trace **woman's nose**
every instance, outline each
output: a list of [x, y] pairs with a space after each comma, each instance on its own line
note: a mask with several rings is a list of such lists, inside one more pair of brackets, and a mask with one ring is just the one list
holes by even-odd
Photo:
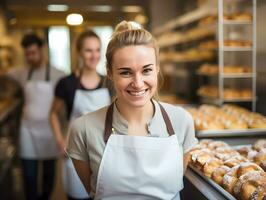
[[142, 76], [140, 75], [135, 75], [134, 79], [132, 81], [131, 86], [135, 88], [142, 88], [144, 85], [144, 81]]

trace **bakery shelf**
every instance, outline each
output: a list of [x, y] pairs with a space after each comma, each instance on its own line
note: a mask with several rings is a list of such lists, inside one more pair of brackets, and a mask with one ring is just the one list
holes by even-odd
[[[206, 183], [213, 188], [220, 194], [223, 196], [218, 199], [235, 200], [237, 199], [225, 190], [219, 185], [211, 179], [204, 175], [201, 171], [190, 165], [188, 165], [188, 168], [191, 170], [203, 179], [205, 183]], [[217, 197], [212, 197], [214, 198], [209, 198], [212, 199], [217, 199]], [[209, 192], [207, 191], [206, 191], [204, 192]]]
[[222, 76], [225, 78], [254, 78], [252, 77], [256, 74], [250, 73], [229, 73], [231, 74], [227, 73], [223, 73]]
[[215, 34], [215, 28], [213, 27], [206, 28], [200, 27], [202, 28], [196, 27], [198, 28], [191, 29], [185, 32], [172, 32], [171, 34], [162, 36], [158, 38], [158, 45], [162, 48], [170, 47], [176, 45], [192, 42], [203, 39], [207, 37], [214, 36]]
[[207, 6], [203, 6], [184, 15], [176, 18], [167, 22], [166, 24], [160, 27], [158, 27], [152, 32], [156, 35], [159, 35], [163, 33], [185, 25], [201, 19], [210, 15], [217, 14], [217, 12], [215, 9], [211, 9]]
[[254, 49], [251, 47], [236, 47], [224, 46], [223, 51], [251, 51]]
[[[254, 99], [252, 98], [242, 98], [226, 99], [220, 99], [212, 97], [205, 96], [199, 95], [200, 96], [203, 103], [211, 104], [220, 105], [221, 105], [221, 101], [223, 101], [225, 103], [230, 103], [245, 102], [253, 102], [254, 100]], [[255, 100], [255, 102], [256, 100], [255, 98]]]
[[0, 114], [0, 123], [2, 123], [14, 110], [20, 103], [20, 101], [18, 100], [12, 100], [12, 102], [8, 107], [3, 109]]
[[223, 24], [226, 25], [252, 25], [253, 24], [252, 21], [246, 21], [242, 20], [244, 21], [236, 20], [224, 20]]
[[250, 137], [261, 136], [265, 136], [266, 138], [266, 129], [234, 129], [236, 130], [230, 129], [225, 129], [223, 130], [206, 130], [196, 131], [196, 134], [197, 138], [202, 138], [215, 137], [216, 138], [221, 137]]
[[[255, 75], [252, 73], [229, 73], [231, 74], [227, 73], [223, 73], [225, 74], [222, 74], [223, 78], [251, 78]], [[212, 76], [218, 77], [218, 74], [214, 74], [208, 73], [197, 72], [197, 75], [206, 76], [207, 76], [214, 77]]]

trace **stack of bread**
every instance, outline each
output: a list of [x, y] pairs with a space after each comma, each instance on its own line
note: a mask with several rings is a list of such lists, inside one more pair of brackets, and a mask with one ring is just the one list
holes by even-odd
[[187, 108], [194, 120], [195, 130], [214, 130], [231, 129], [229, 130], [237, 129], [260, 128], [266, 128], [266, 117], [254, 112], [251, 112], [241, 107], [233, 105], [224, 105], [221, 107], [210, 105], [202, 105], [198, 108]]
[[[243, 66], [233, 66], [226, 65], [223, 69], [223, 73], [228, 74], [241, 74], [250, 73], [252, 72], [252, 68], [251, 67]], [[209, 75], [214, 75], [218, 74], [219, 70], [219, 67], [216, 65], [206, 63], [202, 65], [201, 65], [198, 70], [199, 73]]]
[[190, 49], [185, 51], [179, 52], [164, 52], [160, 53], [160, 61], [163, 62], [186, 62], [193, 61], [208, 60], [212, 60], [215, 56], [214, 52], [205, 50], [206, 51], [204, 51], [197, 49]]
[[224, 15], [224, 20], [228, 20], [239, 21], [246, 21], [251, 22], [252, 20], [252, 15], [250, 13], [246, 12], [237, 12], [239, 13], [234, 13], [229, 15], [228, 13], [228, 15]]
[[235, 47], [250, 47], [252, 46], [252, 42], [251, 41], [243, 40], [224, 40], [224, 46]]
[[[223, 98], [226, 100], [244, 99], [250, 99], [252, 96], [252, 91], [249, 89], [238, 89], [228, 88], [224, 88], [223, 93]], [[210, 85], [204, 85], [206, 86], [202, 86], [198, 89], [197, 93], [199, 96], [215, 98], [218, 98], [219, 94], [218, 89], [216, 86]]]
[[[250, 13], [246, 12], [238, 12], [240, 13], [228, 14], [224, 14], [224, 20], [233, 21], [247, 22], [251, 22], [252, 20], [252, 15]], [[218, 20], [218, 16], [216, 15], [210, 15], [200, 20], [198, 24], [200, 25], [198, 26], [205, 26], [216, 23]]]
[[169, 32], [164, 34], [157, 38], [158, 44], [161, 47], [169, 46], [170, 45], [182, 43], [196, 40], [202, 38], [210, 36], [215, 34], [215, 30], [213, 29], [200, 28], [196, 27], [198, 28], [191, 29], [187, 31], [181, 32]]
[[266, 140], [259, 140], [254, 144], [250, 147], [244, 147], [238, 150], [238, 151], [232, 148], [227, 144], [221, 141], [205, 140], [201, 140], [189, 153], [189, 164], [202, 171], [204, 175], [210, 178], [238, 199], [243, 200], [248, 200], [252, 199], [257, 200], [264, 200], [266, 197], [266, 171], [265, 173]]
[[[231, 47], [250, 47], [252, 46], [252, 42], [251, 42], [247, 40], [224, 40], [224, 46]], [[199, 46], [200, 49], [210, 50], [214, 50], [218, 48], [218, 41], [209, 40], [211, 41], [202, 42]]]

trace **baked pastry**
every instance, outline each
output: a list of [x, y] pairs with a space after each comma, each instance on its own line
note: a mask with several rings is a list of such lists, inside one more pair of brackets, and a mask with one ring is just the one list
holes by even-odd
[[[188, 162], [195, 166], [198, 165], [195, 163], [199, 162], [203, 162], [203, 163], [199, 168], [205, 164], [205, 162], [201, 160], [203, 160], [206, 156], [206, 160], [207, 162], [208, 158], [214, 157], [213, 153], [208, 149], [206, 148], [202, 148], [204, 149], [200, 149], [192, 150], [189, 152], [189, 156], [190, 154]], [[203, 158], [198, 158], [198, 157], [202, 157]], [[196, 160], [199, 159], [199, 161]]]
[[229, 146], [220, 146], [222, 147], [217, 147], [215, 150], [215, 154], [218, 153], [224, 153], [224, 154], [228, 153], [228, 154], [236, 152], [236, 151]]
[[250, 13], [245, 12], [243, 13], [238, 13], [234, 14], [231, 16], [232, 20], [243, 21], [251, 21], [252, 19], [252, 17]]
[[243, 200], [247, 200], [251, 199], [252, 195], [256, 200], [256, 198], [254, 197], [259, 196], [255, 194], [259, 192], [261, 197], [261, 193], [259, 187], [264, 187], [264, 186], [266, 183], [266, 173], [262, 171], [251, 171], [241, 176], [238, 181], [237, 181], [233, 190], [233, 192], [237, 197], [239, 199]]
[[254, 162], [260, 166], [260, 165], [264, 165], [262, 163], [266, 161], [266, 148], [265, 150], [263, 149], [255, 155], [253, 159]]
[[215, 181], [217, 184], [221, 185], [222, 183], [223, 176], [227, 173], [228, 173], [231, 168], [227, 166], [223, 165], [215, 169], [214, 170], [211, 176], [211, 179]]
[[253, 150], [250, 148], [252, 147], [247, 146], [244, 146], [242, 147], [238, 149], [237, 148], [237, 152], [241, 153], [239, 154], [247, 158], [248, 153]]
[[229, 192], [229, 193], [233, 194], [233, 190], [235, 186], [236, 182], [237, 182], [239, 177], [249, 172], [253, 171], [257, 171], [264, 172], [263, 169], [254, 163], [248, 162], [244, 162], [246, 163], [242, 163], [232, 168], [229, 172], [225, 174], [223, 178], [222, 183], [223, 188]]
[[209, 159], [213, 158], [215, 157], [211, 154], [204, 152], [201, 152], [192, 154], [191, 158], [193, 166], [194, 166], [199, 169], [202, 170], [202, 169], [205, 164]]
[[254, 160], [255, 155], [256, 156], [258, 152], [254, 150], [250, 150], [252, 151], [248, 152], [247, 159], [253, 162]]
[[266, 200], [266, 184], [263, 183], [262, 185], [258, 186], [256, 190], [254, 191], [256, 192], [253, 192], [250, 198], [250, 199], [255, 200]]
[[200, 140], [199, 143], [201, 145], [203, 145], [207, 147], [210, 143], [214, 141], [215, 140], [207, 139], [202, 139], [204, 140]]
[[222, 160], [225, 161], [235, 156], [239, 156], [239, 153], [237, 152], [232, 152], [230, 153], [215, 153], [215, 157], [217, 157], [217, 158]]
[[262, 149], [266, 148], [266, 139], [261, 139], [257, 141], [252, 145], [252, 148], [258, 151], [260, 151]]
[[219, 147], [229, 147], [229, 145], [224, 142], [220, 141], [214, 141], [210, 143], [209, 143], [208, 147], [210, 150], [214, 150], [218, 148]]
[[223, 164], [224, 163], [220, 160], [216, 158], [210, 158], [204, 165], [202, 169], [203, 173], [208, 177], [212, 177], [211, 176], [214, 170]]
[[255, 120], [249, 124], [250, 128], [264, 128], [262, 129], [266, 128], [266, 120], [258, 119], [256, 120]]
[[235, 166], [241, 164], [239, 163], [248, 162], [248, 160], [244, 157], [240, 155], [235, 155], [237, 156], [234, 156], [225, 161], [224, 164], [225, 165], [231, 168]]

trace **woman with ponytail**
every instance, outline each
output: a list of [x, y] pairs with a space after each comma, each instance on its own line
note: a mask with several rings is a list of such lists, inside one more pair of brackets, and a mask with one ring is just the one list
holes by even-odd
[[159, 49], [153, 36], [147, 31], [134, 22], [122, 21], [116, 28], [107, 48], [106, 56], [108, 77], [113, 83], [116, 94], [114, 102], [109, 106], [83, 116], [74, 121], [70, 130], [67, 146], [67, 153], [71, 158], [78, 174], [86, 189], [94, 199], [123, 200], [173, 199], [179, 200], [179, 193], [183, 187], [183, 174], [186, 168], [187, 152], [198, 142], [195, 137], [192, 117], [183, 108], [156, 101], [154, 97], [157, 91], [159, 69]]

